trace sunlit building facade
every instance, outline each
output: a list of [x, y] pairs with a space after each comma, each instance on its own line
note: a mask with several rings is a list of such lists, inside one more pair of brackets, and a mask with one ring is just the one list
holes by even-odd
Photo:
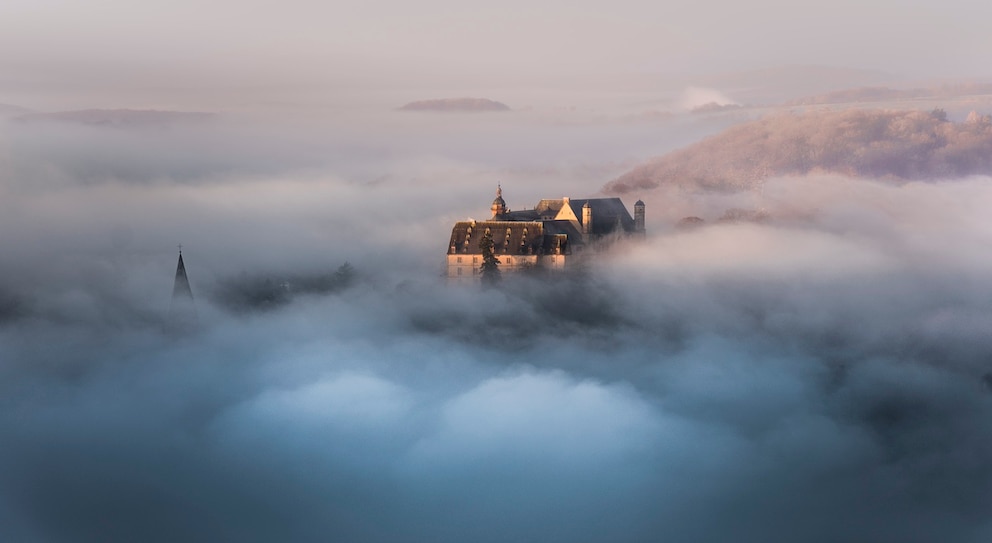
[[488, 233], [492, 236], [495, 256], [499, 259], [501, 272], [512, 272], [529, 269], [556, 271], [566, 270], [587, 255], [620, 239], [643, 236], [645, 232], [645, 207], [642, 201], [635, 202], [633, 218], [619, 198], [574, 199], [568, 198], [542, 200], [532, 209], [513, 211], [508, 208], [499, 187], [491, 208], [492, 218], [483, 221], [471, 220], [457, 222], [452, 229], [446, 257], [446, 276], [452, 280], [477, 280], [482, 262], [482, 252], [478, 243]]

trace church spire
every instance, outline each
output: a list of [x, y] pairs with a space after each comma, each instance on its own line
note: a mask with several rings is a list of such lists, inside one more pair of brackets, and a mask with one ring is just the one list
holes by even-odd
[[193, 302], [193, 296], [189, 282], [183, 259], [180, 244], [179, 249], [179, 254], [172, 298], [174, 304], [179, 298]]
[[197, 318], [192, 291], [190, 285], [185, 267], [180, 244], [179, 249], [179, 254], [170, 309], [170, 319], [174, 325], [179, 325], [185, 327], [195, 325]]

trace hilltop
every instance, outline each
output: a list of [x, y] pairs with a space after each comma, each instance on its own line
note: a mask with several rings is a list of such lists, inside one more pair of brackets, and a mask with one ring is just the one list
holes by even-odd
[[428, 111], [451, 112], [472, 112], [495, 111], [506, 111], [510, 110], [509, 106], [503, 103], [483, 98], [449, 98], [445, 99], [436, 99], [411, 102], [399, 108], [400, 111]]
[[603, 192], [616, 193], [655, 188], [665, 185], [691, 189], [739, 190], [753, 187], [769, 177], [827, 173], [892, 180], [929, 180], [992, 174], [992, 118], [972, 113], [964, 123], [949, 122], [942, 110], [932, 111], [844, 110], [777, 115], [735, 126], [690, 146], [651, 160], [636, 167], [607, 184]]

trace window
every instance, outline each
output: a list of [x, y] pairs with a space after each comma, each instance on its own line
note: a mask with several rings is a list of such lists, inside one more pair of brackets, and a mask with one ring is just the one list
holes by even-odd
[[473, 259], [473, 263], [475, 264], [479, 263], [479, 258], [478, 256], [474, 256]]
[[463, 269], [461, 268], [457, 268], [457, 275], [462, 275], [463, 273]]
[[461, 256], [457, 257], [457, 263], [462, 263], [463, 260]]

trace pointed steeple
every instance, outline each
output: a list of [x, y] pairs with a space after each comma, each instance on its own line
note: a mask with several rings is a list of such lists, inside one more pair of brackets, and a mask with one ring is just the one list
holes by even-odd
[[179, 299], [183, 299], [193, 301], [193, 295], [189, 283], [180, 247], [177, 267], [172, 298], [174, 304]]
[[197, 321], [197, 315], [192, 292], [185, 267], [180, 245], [179, 254], [169, 315], [171, 323], [173, 326], [183, 329], [188, 329], [195, 326]]

